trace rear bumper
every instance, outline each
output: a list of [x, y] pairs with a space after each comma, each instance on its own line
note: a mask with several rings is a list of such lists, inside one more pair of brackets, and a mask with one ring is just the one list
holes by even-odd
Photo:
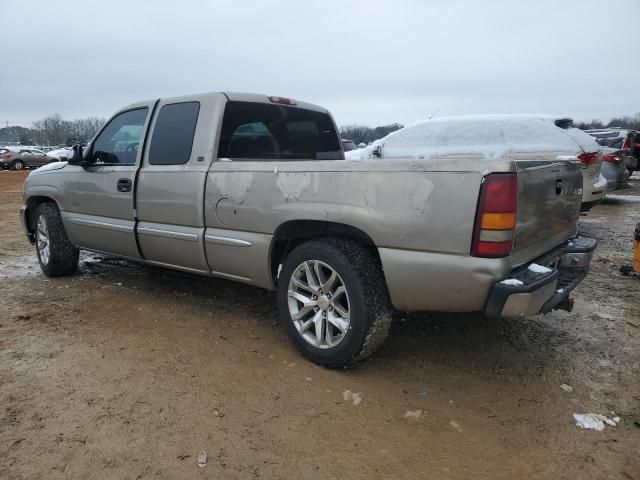
[[582, 205], [581, 209], [584, 211], [585, 205], [590, 205], [592, 206], [598, 202], [603, 200], [606, 194], [608, 183], [606, 177], [599, 173], [595, 179], [590, 177], [583, 173], [583, 184], [586, 186], [583, 188]]
[[486, 304], [484, 313], [489, 317], [506, 318], [518, 317], [542, 313], [546, 314], [555, 309], [572, 310], [572, 301], [569, 296], [571, 292], [587, 274], [591, 259], [597, 244], [596, 240], [585, 237], [576, 237], [538, 258], [533, 262], [520, 267], [512, 271], [506, 279], [495, 283], [492, 287]]

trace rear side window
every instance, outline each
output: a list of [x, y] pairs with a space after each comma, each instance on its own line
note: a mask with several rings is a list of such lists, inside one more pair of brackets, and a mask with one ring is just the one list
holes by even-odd
[[186, 102], [164, 105], [159, 111], [152, 136], [149, 153], [149, 163], [153, 165], [179, 165], [187, 163], [191, 155], [194, 137], [200, 106], [200, 102]]
[[225, 108], [218, 157], [223, 158], [277, 160], [331, 160], [344, 159], [336, 130], [330, 116], [326, 113], [294, 107], [259, 103], [230, 101]]

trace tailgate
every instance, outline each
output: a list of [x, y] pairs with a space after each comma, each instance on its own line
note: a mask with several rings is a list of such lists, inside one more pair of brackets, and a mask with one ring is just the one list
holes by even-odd
[[516, 226], [511, 261], [514, 266], [527, 262], [554, 248], [576, 234], [582, 193], [582, 176], [580, 164], [576, 161], [516, 161], [518, 184]]

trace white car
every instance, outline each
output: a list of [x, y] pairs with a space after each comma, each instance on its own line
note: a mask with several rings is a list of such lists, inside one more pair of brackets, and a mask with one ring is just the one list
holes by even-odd
[[67, 159], [67, 158], [71, 153], [72, 152], [71, 148], [62, 148], [53, 150], [47, 152], [47, 155], [51, 157], [57, 158], [59, 161], [63, 161]]
[[606, 195], [608, 188], [608, 180], [601, 172], [603, 165], [603, 158], [602, 147], [597, 143], [593, 137], [584, 131], [576, 128], [569, 124], [565, 131], [582, 149], [584, 152], [576, 157], [581, 161], [583, 176], [583, 193], [581, 211], [588, 211], [595, 205], [603, 200]]
[[574, 127], [571, 119], [541, 115], [475, 115], [471, 116], [443, 117], [420, 121], [396, 131], [364, 148], [344, 153], [346, 159], [363, 160], [378, 157], [382, 148], [385, 158], [413, 157], [418, 158], [435, 158], [473, 153], [488, 158], [499, 156], [506, 147], [514, 155], [541, 150], [558, 153], [557, 160], [577, 160], [581, 163], [583, 178], [582, 211], [588, 210], [605, 198], [607, 181], [601, 174], [602, 158], [601, 148], [590, 135]]

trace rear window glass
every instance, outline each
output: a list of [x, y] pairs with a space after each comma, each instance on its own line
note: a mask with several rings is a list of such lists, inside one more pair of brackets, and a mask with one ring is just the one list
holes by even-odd
[[326, 113], [294, 107], [248, 102], [231, 101], [226, 104], [218, 156], [224, 158], [280, 160], [335, 160], [343, 158], [338, 136], [330, 116]]
[[595, 141], [600, 145], [605, 147], [621, 149], [623, 145], [624, 141], [624, 137], [617, 137], [619, 136], [614, 137], [607, 135], [609, 136], [596, 136]]
[[347, 140], [342, 140], [343, 147], [345, 152], [347, 151], [351, 151], [357, 149], [357, 147], [353, 141]]
[[190, 159], [200, 106], [200, 102], [185, 102], [165, 105], [161, 108], [156, 121], [152, 136], [149, 153], [149, 163], [155, 165], [179, 165], [187, 163]]

